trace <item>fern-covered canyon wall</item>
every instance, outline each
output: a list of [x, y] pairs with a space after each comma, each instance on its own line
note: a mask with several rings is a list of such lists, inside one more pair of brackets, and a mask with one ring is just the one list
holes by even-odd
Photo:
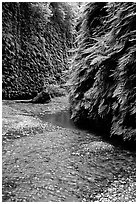
[[2, 95], [3, 99], [28, 99], [34, 97], [37, 93], [41, 91], [46, 84], [60, 84], [64, 83], [63, 71], [68, 70], [68, 50], [71, 48], [73, 39], [71, 24], [70, 22], [72, 21], [73, 15], [72, 9], [70, 5], [66, 3], [50, 2], [43, 3], [35, 2], [34, 3], [28, 2], [3, 2], [2, 5], [2, 91]]
[[118, 2], [114, 3], [100, 2], [101, 3], [96, 2], [94, 3], [87, 3], [83, 6], [79, 22], [77, 26], [78, 30], [77, 39], [77, 49], [73, 52], [75, 52], [71, 68], [72, 69], [72, 73], [70, 81], [71, 86], [70, 90], [71, 116], [74, 121], [78, 124], [84, 125], [86, 124], [93, 129], [95, 127], [102, 132], [108, 133], [117, 138], [123, 138], [124, 141], [135, 141], [136, 137], [135, 129], [136, 127], [136, 106], [135, 102], [136, 98], [136, 4], [131, 2]]

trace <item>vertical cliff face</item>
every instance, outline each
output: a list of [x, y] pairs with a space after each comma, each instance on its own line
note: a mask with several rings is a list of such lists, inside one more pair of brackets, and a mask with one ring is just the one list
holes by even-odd
[[71, 27], [69, 23], [72, 17], [72, 11], [70, 6], [63, 3], [54, 2], [48, 3], [40, 3], [36, 2], [32, 3], [22, 2], [23, 3], [11, 2], [3, 2], [2, 7], [2, 66], [2, 77], [3, 99], [16, 99], [31, 98], [36, 95], [37, 92], [41, 91], [45, 83], [52, 84], [60, 84], [64, 82], [64, 78], [62, 78], [62, 72], [68, 69], [68, 51], [71, 47], [72, 39], [72, 34]]
[[86, 123], [93, 127], [97, 126], [103, 132], [104, 130], [113, 135], [119, 136], [125, 140], [135, 140], [135, 124], [136, 120], [135, 116], [136, 110], [135, 103], [136, 97], [136, 89], [135, 91], [136, 83], [136, 3], [100, 3], [86, 3], [82, 12], [82, 18], [80, 18], [78, 36], [77, 49], [75, 53], [72, 65], [72, 78], [71, 83], [70, 96], [72, 119], [77, 123], [81, 124]]

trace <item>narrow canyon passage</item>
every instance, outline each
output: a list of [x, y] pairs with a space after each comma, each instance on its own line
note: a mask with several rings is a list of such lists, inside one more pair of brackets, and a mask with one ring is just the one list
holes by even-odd
[[136, 2], [54, 2], [2, 2], [2, 202], [97, 202], [136, 202]]

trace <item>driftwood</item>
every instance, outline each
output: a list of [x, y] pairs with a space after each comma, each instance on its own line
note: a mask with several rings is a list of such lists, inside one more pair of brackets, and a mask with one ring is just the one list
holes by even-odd
[[22, 103], [37, 103], [35, 104], [39, 103], [41, 104], [42, 103], [46, 103], [50, 101], [51, 99], [51, 98], [50, 94], [46, 91], [42, 90], [44, 91], [41, 91], [41, 92], [37, 94], [37, 96], [32, 99], [28, 100], [18, 100], [15, 102]]
[[18, 100], [15, 102], [24, 103], [37, 103], [35, 104], [40, 103], [40, 104], [43, 103], [47, 103], [52, 99], [50, 98], [58, 97], [66, 95], [66, 91], [67, 87], [66, 90], [64, 86], [64, 88], [60, 88], [59, 86], [54, 85], [50, 86], [50, 84], [48, 87], [44, 88], [41, 92], [37, 94], [37, 96], [32, 99], [28, 100]]

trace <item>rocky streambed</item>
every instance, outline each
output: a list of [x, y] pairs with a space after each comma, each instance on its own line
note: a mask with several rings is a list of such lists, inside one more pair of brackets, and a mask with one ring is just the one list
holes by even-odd
[[88, 131], [78, 129], [70, 120], [68, 112], [69, 106], [67, 97], [59, 97], [52, 99], [51, 103], [43, 104], [36, 104], [18, 103], [15, 101], [3, 101], [2, 111], [2, 132], [3, 136], [2, 155], [2, 171], [3, 169], [2, 178], [2, 198], [3, 202], [17, 202], [21, 201], [30, 202], [46, 202], [50, 201], [57, 202], [72, 202], [76, 201], [80, 202], [85, 201], [89, 202], [100, 201], [108, 201], [112, 202], [116, 201], [121, 202], [136, 201], [136, 153], [131, 151], [118, 147], [102, 139], [100, 135], [93, 134]]

